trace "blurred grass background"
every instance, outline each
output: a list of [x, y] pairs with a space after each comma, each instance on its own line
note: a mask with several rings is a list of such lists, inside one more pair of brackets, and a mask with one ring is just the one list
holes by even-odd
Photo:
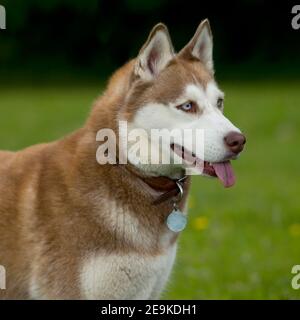
[[225, 114], [244, 131], [247, 137], [246, 149], [239, 160], [233, 163], [237, 179], [236, 185], [228, 190], [223, 188], [218, 181], [195, 176], [189, 204], [190, 212], [188, 227], [181, 235], [176, 265], [164, 298], [185, 299], [225, 299], [229, 298], [246, 299], [300, 299], [300, 292], [291, 288], [291, 267], [300, 263], [300, 190], [299, 186], [300, 126], [300, 32], [291, 29], [291, 7], [286, 3], [279, 5], [269, 1], [245, 0], [226, 2], [207, 1], [201, 4], [201, 9], [191, 1], [187, 7], [179, 0], [127, 0], [110, 2], [98, 0], [26, 0], [2, 0], [7, 12], [7, 30], [0, 30], [0, 149], [18, 150], [33, 144], [57, 139], [83, 125], [93, 101], [103, 90], [104, 81], [111, 72], [137, 53], [152, 26], [161, 20], [169, 26], [175, 48], [179, 49], [189, 40], [201, 19], [208, 17], [211, 21], [214, 37], [214, 51], [217, 79], [226, 94], [225, 105]]
[[[186, 299], [224, 299], [228, 298], [247, 299], [277, 298], [292, 299], [300, 299], [300, 292], [291, 288], [291, 267], [300, 263], [299, 169], [300, 113], [299, 104], [300, 98], [299, 81], [229, 82], [219, 84], [226, 91], [225, 113], [235, 123], [244, 130], [248, 138], [247, 147], [241, 158], [233, 163], [237, 179], [236, 186], [225, 190], [218, 181], [194, 176], [192, 192], [189, 203], [190, 211], [188, 228], [181, 235], [176, 266], [165, 294], [163, 298]], [[92, 101], [103, 90], [100, 82], [88, 85], [78, 84], [56, 87], [55, 85], [6, 87], [0, 89], [1, 104], [0, 133], [0, 148], [17, 150], [32, 144], [56, 139], [81, 126], [89, 112]]]

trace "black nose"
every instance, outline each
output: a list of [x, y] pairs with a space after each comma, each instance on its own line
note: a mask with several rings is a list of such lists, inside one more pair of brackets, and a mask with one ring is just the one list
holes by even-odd
[[240, 133], [236, 132], [230, 132], [224, 139], [225, 143], [230, 150], [231, 151], [236, 154], [240, 153], [243, 149], [246, 142], [246, 139], [244, 135]]

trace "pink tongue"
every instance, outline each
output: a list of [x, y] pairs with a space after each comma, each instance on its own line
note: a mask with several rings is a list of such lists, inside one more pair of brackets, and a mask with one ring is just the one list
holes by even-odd
[[235, 184], [235, 178], [234, 174], [230, 161], [225, 161], [227, 162], [213, 163], [212, 165], [214, 169], [216, 174], [218, 177], [222, 182], [225, 188], [230, 187]]

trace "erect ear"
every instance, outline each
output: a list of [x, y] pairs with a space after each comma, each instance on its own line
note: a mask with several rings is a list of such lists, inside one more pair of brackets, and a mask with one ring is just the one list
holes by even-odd
[[180, 51], [178, 55], [184, 58], [195, 58], [201, 61], [207, 68], [209, 70], [213, 73], [213, 45], [212, 34], [210, 26], [208, 19], [204, 19], [200, 24], [197, 29], [195, 34], [189, 43]]
[[161, 72], [170, 60], [174, 57], [174, 53], [173, 48], [167, 27], [163, 24], [159, 22], [152, 30], [146, 42], [140, 51], [138, 56], [136, 60], [134, 72], [138, 76], [145, 80], [151, 80]]

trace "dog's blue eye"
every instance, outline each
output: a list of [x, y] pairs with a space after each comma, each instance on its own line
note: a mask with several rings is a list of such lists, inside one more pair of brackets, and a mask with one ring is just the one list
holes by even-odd
[[178, 106], [177, 105], [177, 109], [179, 109], [186, 112], [190, 112], [194, 113], [197, 112], [196, 104], [194, 102], [190, 101], [187, 102]]
[[190, 102], [188, 103], [186, 103], [182, 105], [182, 109], [188, 111], [192, 109], [192, 103]]

